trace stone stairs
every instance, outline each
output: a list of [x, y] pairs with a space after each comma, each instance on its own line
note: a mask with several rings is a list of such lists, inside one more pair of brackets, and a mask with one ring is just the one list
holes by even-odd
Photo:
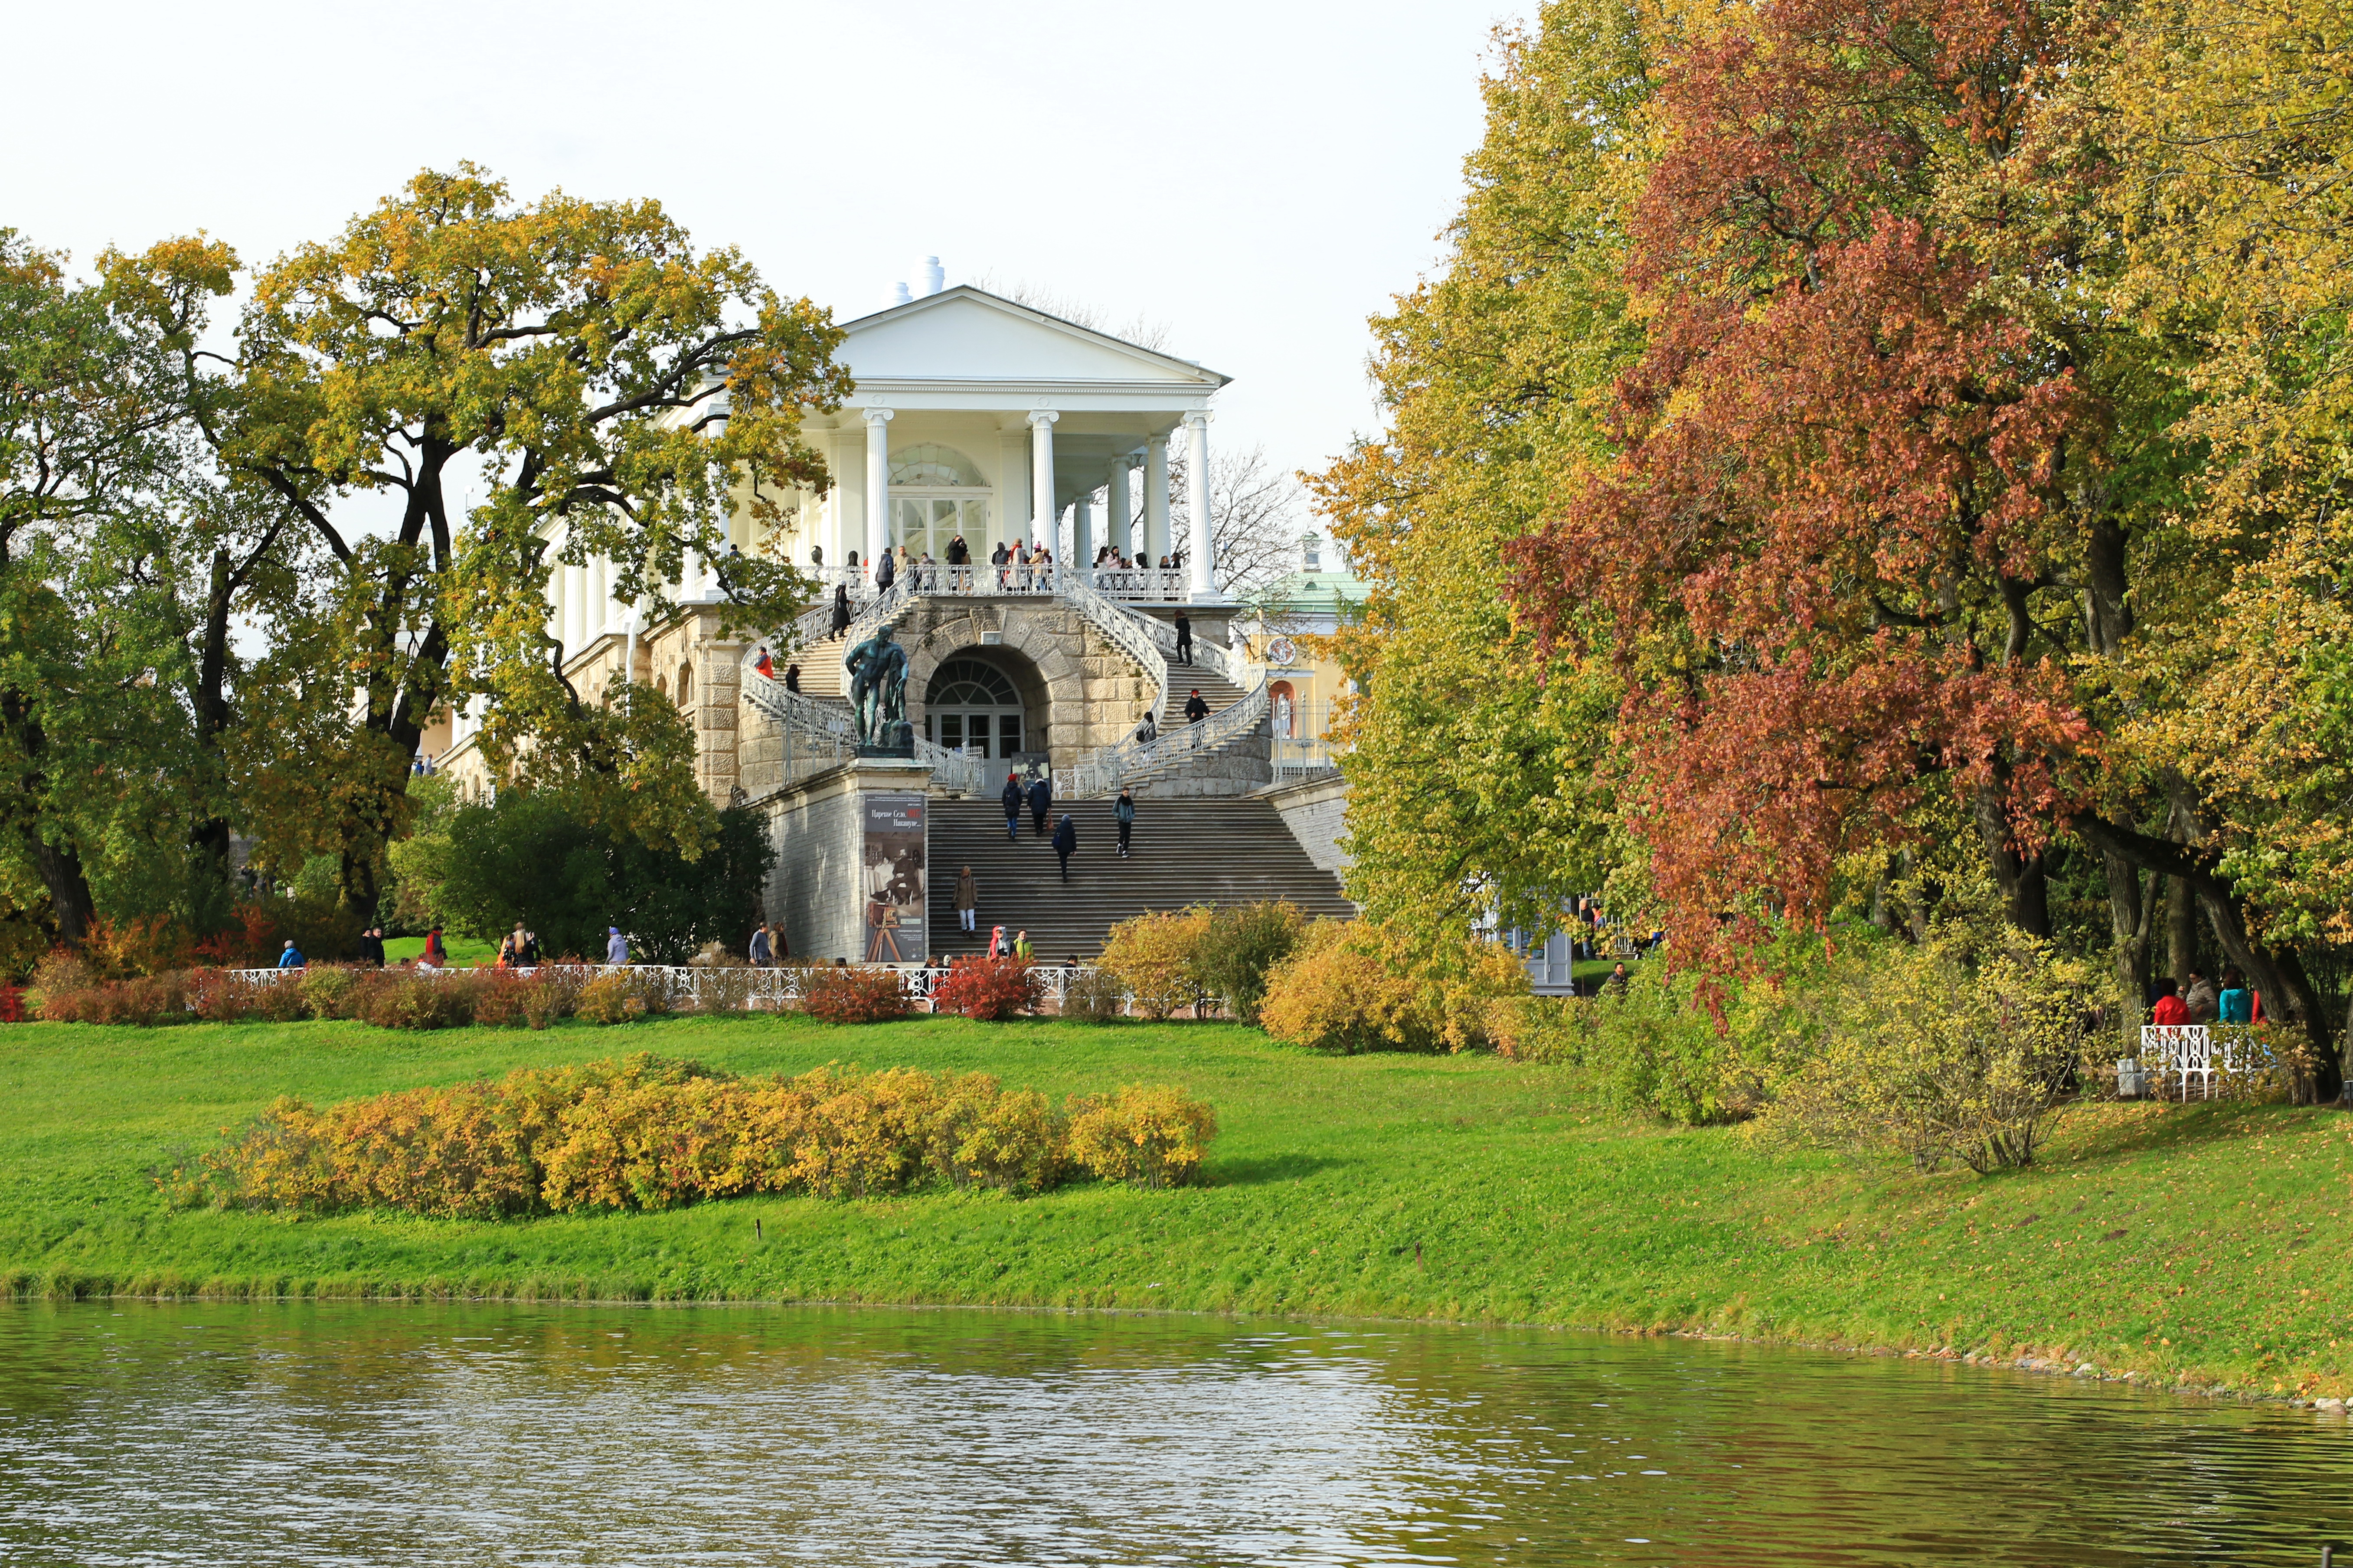
[[[1139, 795], [1131, 858], [1119, 858], [1112, 800], [1058, 801], [1049, 820], [1049, 832], [1065, 811], [1071, 816], [1079, 842], [1066, 886], [1048, 838], [1035, 837], [1025, 807], [1017, 841], [1008, 843], [998, 801], [934, 798], [931, 802], [929, 887], [932, 952], [955, 956], [984, 951], [991, 924], [1004, 924], [1008, 937], [1026, 926], [1038, 961], [1092, 960], [1114, 923], [1146, 911], [1287, 898], [1313, 915], [1352, 919], [1356, 912], [1335, 876], [1311, 862], [1271, 803], [1250, 798], [1159, 800]], [[953, 906], [958, 870], [970, 865], [980, 888], [975, 935], [963, 935]]]
[[1187, 666], [1171, 662], [1168, 668], [1169, 682], [1158, 723], [1164, 732], [1175, 730], [1186, 724], [1185, 709], [1192, 691], [1198, 689], [1214, 716], [1246, 695], [1240, 688], [1203, 665]]

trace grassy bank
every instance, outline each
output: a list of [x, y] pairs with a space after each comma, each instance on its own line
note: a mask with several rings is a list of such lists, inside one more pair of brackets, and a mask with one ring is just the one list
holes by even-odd
[[[1735, 1131], [1659, 1131], [1596, 1115], [1569, 1072], [1469, 1058], [1310, 1058], [1234, 1025], [976, 1025], [948, 1019], [840, 1030], [787, 1018], [415, 1035], [343, 1025], [199, 1026], [153, 1031], [55, 1025], [0, 1028], [0, 1275], [15, 1291], [400, 1294], [1036, 1304], [1470, 1318], [1626, 1328], [1699, 1329], [1822, 1342], [2068, 1353], [2111, 1370], [2274, 1392], [2345, 1393], [2353, 1272], [2336, 1239], [2353, 1195], [2353, 1119], [2290, 1108], [2107, 1107], [2072, 1117], [2039, 1170], [1983, 1180], [1963, 1173], [1926, 1178], [1757, 1152]], [[859, 1204], [751, 1198], [664, 1214], [469, 1223], [375, 1213], [321, 1220], [164, 1209], [143, 1173], [174, 1149], [203, 1144], [281, 1092], [321, 1100], [638, 1049], [692, 1056], [742, 1072], [798, 1071], [831, 1059], [988, 1071], [1055, 1093], [1170, 1080], [1213, 1101], [1223, 1124], [1204, 1189], [1155, 1194], [1087, 1184], [1024, 1202], [939, 1194]]]

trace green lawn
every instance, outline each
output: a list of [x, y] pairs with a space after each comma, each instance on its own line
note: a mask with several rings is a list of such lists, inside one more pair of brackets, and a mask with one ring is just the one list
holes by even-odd
[[[763, 1017], [523, 1031], [393, 1034], [349, 1025], [195, 1026], [152, 1031], [42, 1025], [0, 1027], [0, 1273], [16, 1292], [115, 1290], [967, 1302], [1442, 1317], [1718, 1331], [1894, 1347], [2067, 1351], [2108, 1368], [2261, 1389], [2343, 1392], [2353, 1274], [2337, 1240], [2353, 1177], [2353, 1121], [2290, 1108], [2113, 1107], [2076, 1114], [2037, 1171], [1993, 1178], [1905, 1173], [1757, 1152], [1736, 1130], [1670, 1132], [1613, 1121], [1589, 1110], [1574, 1073], [1476, 1058], [1309, 1058], [1230, 1025], [972, 1024], [950, 1018], [853, 1029]], [[375, 1214], [307, 1220], [164, 1208], [143, 1173], [176, 1148], [204, 1144], [280, 1092], [321, 1100], [641, 1048], [692, 1057], [744, 1072], [798, 1071], [828, 1060], [986, 1070], [1057, 1093], [1143, 1080], [1176, 1082], [1217, 1105], [1222, 1127], [1204, 1188], [1158, 1194], [1085, 1184], [1028, 1201], [934, 1194], [869, 1203], [748, 1198], [670, 1213], [470, 1223]]]
[[[483, 941], [457, 937], [445, 932], [444, 945], [453, 967], [467, 967], [491, 963], [496, 959], [498, 944], [495, 941]], [[385, 939], [385, 945], [387, 963], [398, 963], [421, 958], [427, 938], [422, 936]]]

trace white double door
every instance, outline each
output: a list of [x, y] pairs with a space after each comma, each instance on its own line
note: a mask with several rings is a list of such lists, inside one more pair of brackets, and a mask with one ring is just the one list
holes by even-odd
[[934, 742], [949, 750], [973, 749], [976, 754], [995, 759], [1008, 758], [1023, 750], [1024, 715], [1019, 709], [965, 707], [931, 710], [925, 717]]

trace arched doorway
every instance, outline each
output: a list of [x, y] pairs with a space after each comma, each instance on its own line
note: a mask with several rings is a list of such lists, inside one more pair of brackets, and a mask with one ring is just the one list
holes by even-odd
[[924, 727], [927, 740], [950, 750], [972, 749], [980, 756], [1001, 760], [1025, 750], [1026, 711], [1012, 677], [994, 665], [974, 658], [961, 657], [945, 659], [932, 675], [924, 698]]

